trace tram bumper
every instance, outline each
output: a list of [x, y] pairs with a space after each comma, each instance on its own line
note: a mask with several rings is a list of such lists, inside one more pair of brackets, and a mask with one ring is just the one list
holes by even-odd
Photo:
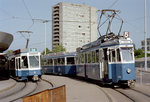
[[32, 78], [33, 81], [38, 81], [39, 79], [38, 75], [34, 75]]

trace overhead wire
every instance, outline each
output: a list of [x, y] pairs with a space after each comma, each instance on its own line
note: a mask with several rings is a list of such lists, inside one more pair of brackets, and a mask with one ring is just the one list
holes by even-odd
[[30, 11], [27, 6], [24, 0], [22, 0], [23, 3], [27, 11], [30, 18], [32, 22], [31, 26], [28, 26], [30, 27], [26, 30], [32, 29], [31, 28], [34, 24], [34, 22], [31, 14]]
[[109, 9], [113, 7], [119, 0], [115, 0], [108, 8]]

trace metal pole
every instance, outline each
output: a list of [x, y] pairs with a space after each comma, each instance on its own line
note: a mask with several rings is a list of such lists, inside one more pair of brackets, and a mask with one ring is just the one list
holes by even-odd
[[48, 22], [45, 22], [45, 56], [46, 54], [46, 32], [47, 34], [46, 29], [47, 31], [46, 27], [46, 23]]
[[147, 9], [146, 4], [146, 0], [145, 0], [144, 7], [144, 30], [145, 44], [145, 69], [147, 72], [147, 32], [146, 34], [147, 28], [147, 20], [146, 15], [147, 17], [146, 12], [146, 7]]

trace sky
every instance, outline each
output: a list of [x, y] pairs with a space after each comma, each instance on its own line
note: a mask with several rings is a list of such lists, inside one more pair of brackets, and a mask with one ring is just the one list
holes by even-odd
[[[26, 39], [17, 31], [29, 31], [33, 32], [28, 35], [27, 33], [23, 33], [26, 38], [30, 37], [29, 46], [31, 48], [37, 48], [42, 52], [45, 48], [45, 24], [38, 20], [33, 21], [32, 19], [36, 19], [51, 20], [52, 10], [52, 6], [53, 6], [60, 2], [74, 3], [77, 4], [83, 4], [94, 7], [100, 10], [105, 9], [115, 9], [120, 11], [119, 15], [124, 21], [124, 23], [121, 34], [124, 31], [129, 31], [130, 35], [130, 38], [134, 41], [132, 42], [136, 45], [136, 49], [141, 48], [141, 40], [144, 40], [144, 0], [0, 0], [0, 31], [9, 33], [13, 35], [14, 39], [9, 49], [7, 50], [12, 50], [21, 49], [25, 48], [26, 44]], [[52, 37], [51, 39], [52, 33], [52, 29], [51, 25], [52, 23], [53, 22], [49, 21], [46, 26], [46, 47], [50, 49], [51, 51], [52, 41]], [[150, 37], [150, 29], [148, 29], [150, 25], [150, 0], [147, 0], [147, 29], [147, 37]]]

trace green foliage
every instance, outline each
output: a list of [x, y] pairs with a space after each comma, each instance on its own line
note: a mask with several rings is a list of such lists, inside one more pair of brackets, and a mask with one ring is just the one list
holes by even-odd
[[13, 52], [13, 50], [9, 50], [8, 49], [7, 54]]
[[56, 45], [53, 49], [52, 51], [53, 53], [60, 52], [65, 52], [67, 50], [61, 45]]
[[[47, 47], [46, 50], [46, 54], [51, 53], [64, 52], [67, 50], [61, 45], [56, 45], [51, 52]], [[43, 56], [45, 53], [45, 49], [42, 53]]]
[[[141, 49], [137, 49], [139, 50], [134, 50], [134, 54], [135, 58], [140, 58], [145, 57], [145, 52]], [[150, 57], [150, 54], [148, 52], [147, 56]]]
[[[51, 53], [53, 52], [51, 51], [50, 51], [47, 47], [46, 50], [46, 54]], [[45, 54], [45, 50], [40, 54], [44, 55]]]

